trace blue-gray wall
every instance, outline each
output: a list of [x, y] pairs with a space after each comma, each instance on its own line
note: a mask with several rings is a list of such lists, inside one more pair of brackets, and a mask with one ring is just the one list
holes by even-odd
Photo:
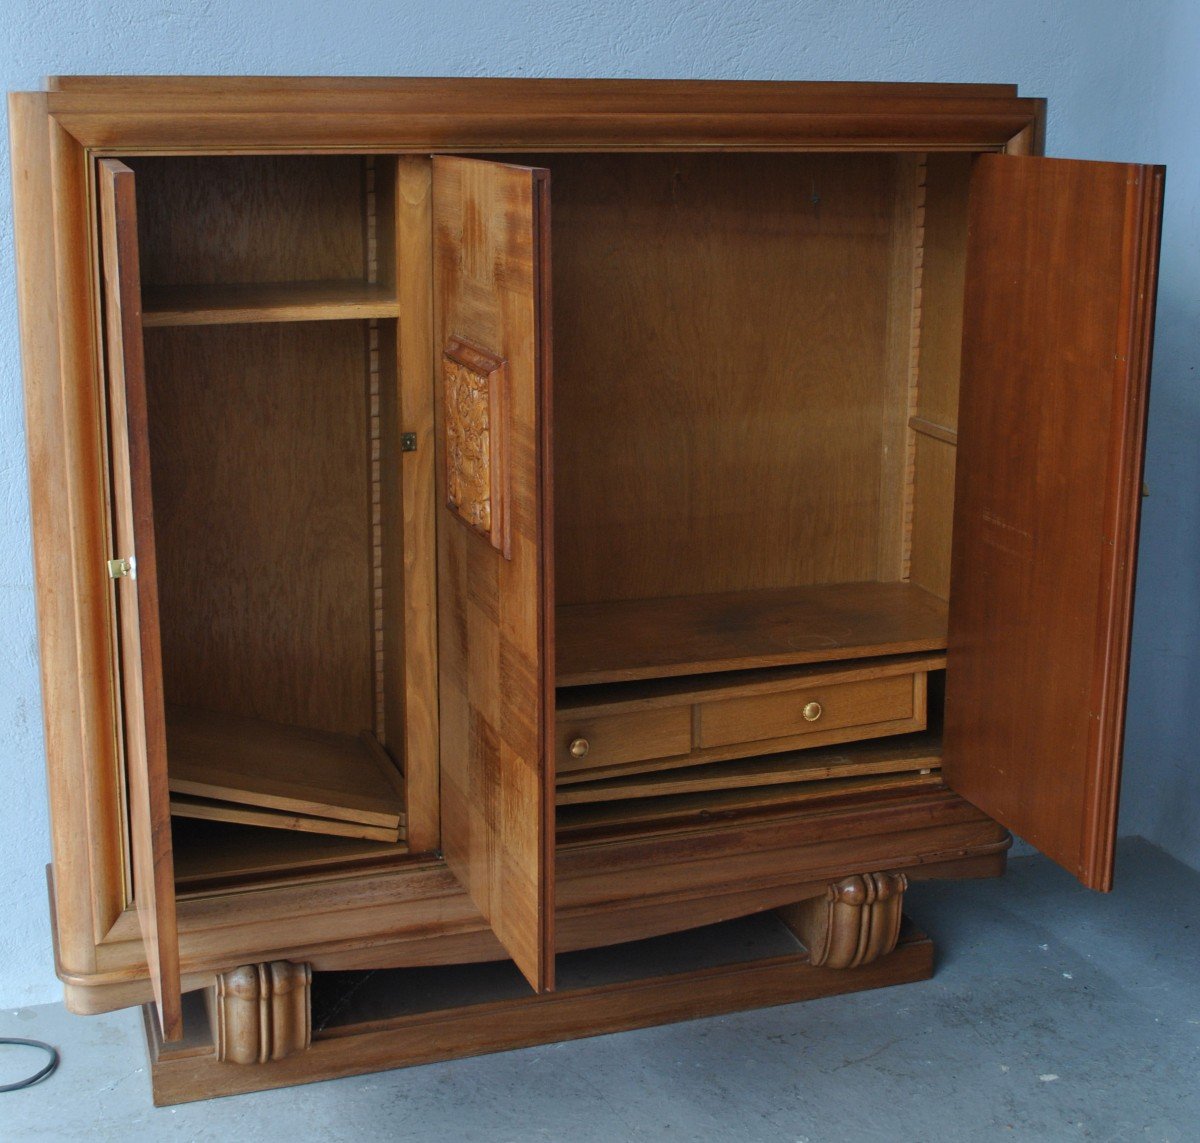
[[[1136, 629], [1122, 832], [1142, 834], [1200, 867], [1200, 774], [1194, 764], [1192, 719], [1200, 712], [1199, 592], [1200, 402], [1196, 395], [1200, 301], [1200, 133], [1200, 7], [1192, 0], [754, 0], [479, 0], [271, 0], [220, 3], [206, 0], [5, 0], [0, 6], [0, 88], [37, 89], [44, 74], [101, 73], [468, 75], [665, 77], [1012, 82], [1050, 100], [1048, 150], [1061, 156], [1166, 162], [1170, 168], [1151, 421], [1146, 513]], [[55, 1000], [43, 873], [48, 852], [17, 336], [7, 147], [0, 169], [0, 686], [0, 1006]]]

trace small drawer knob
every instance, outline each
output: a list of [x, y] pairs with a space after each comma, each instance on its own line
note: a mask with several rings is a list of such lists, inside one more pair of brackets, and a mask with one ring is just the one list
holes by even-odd
[[822, 705], [816, 701], [810, 701], [802, 708], [802, 714], [805, 720], [809, 722], [815, 722], [820, 718], [823, 712]]
[[573, 758], [580, 759], [586, 757], [589, 752], [590, 745], [587, 739], [582, 737], [576, 737], [569, 743], [569, 751]]

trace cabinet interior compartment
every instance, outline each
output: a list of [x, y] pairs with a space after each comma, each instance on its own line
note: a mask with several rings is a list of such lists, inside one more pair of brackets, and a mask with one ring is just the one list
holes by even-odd
[[360, 156], [145, 157], [129, 161], [137, 179], [151, 462], [170, 787], [180, 883], [224, 869], [232, 843], [264, 870], [322, 863], [332, 851], [349, 860], [405, 851], [403, 531], [397, 381], [395, 275], [390, 203], [395, 181], [395, 160]]
[[[561, 702], [586, 704], [624, 684], [710, 686], [706, 679], [771, 671], [832, 672], [945, 652], [968, 155], [792, 154], [567, 154], [508, 157], [551, 169], [556, 647]], [[404, 850], [404, 549], [397, 372], [396, 158], [343, 155], [135, 158], [168, 737], [181, 885], [374, 858]], [[561, 828], [732, 808], [937, 780], [938, 738], [914, 713], [811, 739], [729, 743], [683, 765], [675, 739], [695, 728], [676, 711], [641, 716], [667, 745], [636, 748], [629, 765], [560, 781]], [[257, 767], [263, 780], [228, 813], [222, 781]], [[350, 813], [330, 813], [329, 785]]]
[[351, 155], [308, 155], [144, 157], [128, 161], [137, 176], [144, 321], [146, 326], [216, 324], [244, 321], [316, 320], [322, 317], [395, 318], [398, 312], [394, 266], [394, 236], [389, 205], [394, 192], [394, 158]]
[[[550, 168], [553, 206], [556, 678], [559, 688], [559, 833], [907, 785], [939, 783], [940, 738], [935, 728], [880, 716], [811, 744], [786, 735], [766, 751], [755, 750], [756, 733], [702, 750], [696, 712], [650, 711], [650, 695], [758, 678], [783, 680], [791, 670], [826, 674], [931, 656], [921, 671], [941, 675], [946, 640], [969, 155], [794, 154], [554, 155], [521, 160]], [[601, 719], [593, 728], [647, 744], [592, 775], [566, 766], [572, 713]], [[641, 683], [641, 709], [616, 695]], [[604, 724], [604, 703], [625, 713]]]

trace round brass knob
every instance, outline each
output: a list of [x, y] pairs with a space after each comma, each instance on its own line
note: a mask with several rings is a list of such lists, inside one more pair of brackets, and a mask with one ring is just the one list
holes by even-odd
[[813, 722], [817, 721], [823, 713], [823, 709], [820, 703], [815, 701], [811, 701], [803, 707], [802, 712], [803, 716], [806, 721]]
[[590, 749], [590, 745], [587, 739], [582, 737], [576, 737], [569, 743], [569, 751], [573, 758], [580, 759], [586, 757]]

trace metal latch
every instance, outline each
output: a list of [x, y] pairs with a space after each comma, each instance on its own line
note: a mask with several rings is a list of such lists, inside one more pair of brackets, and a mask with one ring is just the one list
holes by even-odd
[[400, 441], [400, 452], [413, 452], [417, 451], [417, 434], [414, 432], [406, 432], [401, 434]]
[[132, 556], [128, 558], [112, 559], [107, 561], [107, 568], [110, 578], [115, 579], [127, 577], [136, 579], [136, 558]]

